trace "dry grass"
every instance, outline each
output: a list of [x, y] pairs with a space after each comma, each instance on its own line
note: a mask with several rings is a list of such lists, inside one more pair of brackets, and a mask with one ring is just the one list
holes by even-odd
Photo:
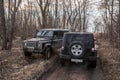
[[[15, 51], [15, 50], [11, 52], [9, 51], [1, 51], [0, 54], [0, 60], [1, 58], [0, 63], [0, 80], [9, 80], [7, 79], [12, 80], [32, 80], [37, 78], [41, 75], [54, 64], [56, 60], [56, 56], [55, 56], [49, 60], [44, 60], [42, 56], [38, 54], [33, 55], [29, 58], [25, 58], [21, 50], [21, 52], [16, 52], [19, 50]], [[51, 66], [48, 66], [49, 65]]]
[[113, 47], [112, 46], [108, 41], [103, 40], [99, 40], [100, 45], [99, 48], [100, 56], [102, 64], [103, 71], [105, 76], [105, 80], [120, 80], [120, 53], [118, 49], [116, 49]]

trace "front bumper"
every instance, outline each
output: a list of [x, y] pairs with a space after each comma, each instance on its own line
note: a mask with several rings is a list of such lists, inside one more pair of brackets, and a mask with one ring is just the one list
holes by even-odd
[[26, 52], [38, 53], [42, 53], [44, 51], [40, 49], [30, 48], [23, 48], [23, 51]]

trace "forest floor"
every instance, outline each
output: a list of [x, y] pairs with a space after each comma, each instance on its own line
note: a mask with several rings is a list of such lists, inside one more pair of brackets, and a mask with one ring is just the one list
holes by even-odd
[[14, 46], [11, 51], [0, 51], [0, 80], [37, 80], [120, 80], [120, 52], [116, 49], [111, 46], [110, 46], [109, 42], [106, 41], [102, 39], [99, 39], [98, 42], [99, 47], [98, 50], [99, 57], [98, 61], [97, 65], [98, 64], [96, 69], [87, 69], [84, 65], [73, 63], [69, 63], [65, 66], [61, 66], [58, 59], [58, 56], [54, 56], [49, 60], [44, 60], [43, 56], [39, 54], [35, 54], [28, 58], [24, 57], [23, 53], [21, 49], [21, 43], [19, 39], [18, 39], [14, 41]]
[[106, 80], [120, 80], [120, 51], [112, 46], [109, 42], [103, 39], [100, 39], [98, 40], [99, 44], [99, 51], [100, 55], [99, 53], [100, 57], [101, 67], [103, 72], [104, 78]]
[[[24, 55], [21, 48], [21, 43], [19, 39], [15, 40], [13, 45], [14, 45], [11, 51], [0, 51], [0, 80], [37, 80], [35, 79], [44, 73], [50, 68], [53, 66], [57, 59], [57, 56], [53, 56], [50, 60], [44, 60], [43, 56], [39, 54], [34, 54], [30, 57], [28, 58], [27, 59]], [[48, 66], [49, 65], [51, 66]]]

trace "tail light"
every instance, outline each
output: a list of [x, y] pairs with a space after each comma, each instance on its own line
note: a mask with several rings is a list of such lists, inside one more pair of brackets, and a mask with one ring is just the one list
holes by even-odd
[[92, 51], [95, 51], [95, 48], [92, 48]]

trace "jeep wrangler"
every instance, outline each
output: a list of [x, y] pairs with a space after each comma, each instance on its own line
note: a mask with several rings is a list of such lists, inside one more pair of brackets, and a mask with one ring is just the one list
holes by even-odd
[[62, 42], [64, 33], [68, 32], [68, 30], [64, 29], [40, 29], [42, 30], [37, 30], [35, 34], [35, 37], [31, 39], [25, 40], [23, 42], [23, 47], [24, 55], [27, 57], [32, 55], [32, 53], [40, 53], [44, 55], [46, 59], [49, 59], [54, 51], [55, 50], [59, 49], [62, 45]]
[[95, 49], [94, 37], [92, 33], [82, 32], [69, 32], [65, 34], [64, 33], [63, 43], [61, 48], [60, 59], [62, 65], [64, 65], [67, 60], [72, 61], [70, 62], [83, 63], [87, 63], [87, 66], [93, 68], [97, 67], [96, 66], [97, 60], [97, 51]]

